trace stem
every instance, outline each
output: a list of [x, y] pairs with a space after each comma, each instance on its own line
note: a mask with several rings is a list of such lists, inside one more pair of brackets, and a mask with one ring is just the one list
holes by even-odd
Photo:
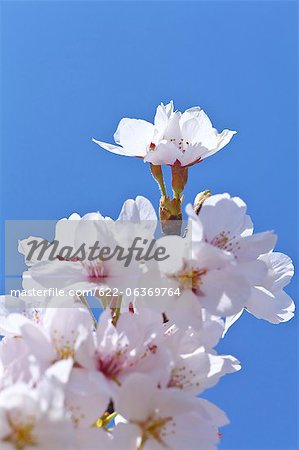
[[163, 173], [162, 170], [161, 165], [155, 165], [151, 163], [150, 162], [150, 167], [152, 175], [157, 182], [158, 184], [162, 195], [165, 197], [167, 196], [167, 193], [164, 181]]
[[[121, 295], [116, 296], [115, 306], [114, 304], [110, 305], [111, 312], [112, 314], [112, 323], [115, 327], [121, 314], [121, 307], [122, 297]], [[112, 300], [113, 302], [113, 298], [112, 296]]]
[[168, 197], [162, 197], [160, 201], [159, 215], [161, 223], [162, 231], [164, 235], [181, 235], [182, 217], [181, 204], [182, 198], [175, 198], [171, 199]]
[[174, 195], [174, 198], [178, 199], [180, 198], [188, 179], [188, 167], [183, 166], [183, 167], [178, 164], [174, 164], [171, 168], [172, 172], [172, 187]]
[[141, 441], [138, 446], [137, 449], [138, 450], [143, 450], [144, 448], [145, 440], [142, 436]]
[[97, 322], [91, 309], [86, 299], [85, 299], [84, 295], [79, 295], [79, 297], [81, 301], [87, 309], [89, 312], [93, 321], [95, 329], [97, 328]]

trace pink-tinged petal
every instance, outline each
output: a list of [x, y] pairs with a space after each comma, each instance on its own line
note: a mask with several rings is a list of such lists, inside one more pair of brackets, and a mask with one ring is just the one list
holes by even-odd
[[55, 363], [47, 369], [45, 373], [47, 378], [51, 380], [55, 380], [59, 382], [63, 385], [65, 385], [68, 383], [73, 366], [73, 362], [70, 358], [68, 359], [59, 361]]
[[[141, 429], [136, 425], [128, 423], [118, 423], [113, 432], [113, 438], [104, 450], [134, 450], [138, 449], [138, 444], [140, 440], [141, 433]], [[147, 446], [146, 444], [145, 449], [146, 450]], [[119, 417], [117, 416], [116, 420]]]
[[224, 269], [227, 264], [233, 261], [233, 255], [216, 247], [205, 242], [201, 242], [197, 243], [194, 242], [192, 246], [192, 255], [196, 262], [194, 264], [198, 269], [203, 268], [210, 270]]
[[205, 399], [200, 398], [198, 401], [199, 407], [204, 410], [205, 410], [205, 414], [208, 416], [215, 426], [220, 427], [230, 424], [229, 420], [224, 412], [219, 408], [212, 403]]
[[209, 242], [218, 237], [222, 232], [229, 241], [242, 230], [244, 223], [246, 211], [246, 205], [242, 200], [237, 197], [230, 197], [229, 194], [218, 194], [207, 198], [203, 204], [199, 214], [199, 219], [202, 223], [205, 230], [205, 235]]
[[25, 323], [21, 328], [21, 333], [24, 340], [30, 349], [32, 353], [40, 360], [48, 363], [56, 359], [56, 353], [48, 336], [44, 330], [39, 326], [33, 323]]
[[[291, 280], [294, 274], [294, 267], [291, 259], [286, 255], [282, 253], [278, 252], [271, 252], [259, 258], [266, 263], [269, 269], [269, 273], [268, 275], [269, 279], [266, 287], [269, 287], [270, 290], [275, 289], [281, 289], [287, 285]], [[272, 283], [271, 289], [269, 282]]]
[[238, 268], [241, 274], [242, 272], [243, 276], [245, 276], [248, 281], [252, 286], [256, 285], [260, 285], [267, 274], [267, 267], [265, 263], [261, 260], [259, 259], [257, 260], [252, 260], [241, 262], [238, 263]]
[[[102, 428], [88, 427], [90, 428], [77, 428], [74, 433], [75, 437], [76, 445], [76, 450], [110, 450], [110, 445], [114, 442], [112, 438], [109, 433]], [[111, 450], [116, 448], [111, 445]]]
[[249, 236], [241, 237], [239, 240], [239, 248], [236, 249], [235, 252], [236, 257], [241, 261], [249, 260], [258, 258], [259, 256], [269, 252], [274, 248], [277, 240], [277, 236], [271, 231], [266, 231]]
[[209, 271], [202, 279], [203, 283], [201, 287], [202, 295], [200, 298], [201, 305], [206, 308], [210, 313], [222, 316], [232, 315], [238, 313], [246, 304], [249, 298], [251, 291], [248, 282], [244, 277], [239, 275], [238, 271], [231, 268]]
[[31, 323], [31, 320], [28, 318], [24, 316], [26, 315], [16, 313], [12, 313], [5, 317], [0, 317], [0, 335], [3, 336], [19, 336], [21, 333], [21, 328], [24, 324]]
[[294, 316], [293, 312], [295, 308], [292, 300], [284, 291], [280, 290], [276, 292], [272, 293], [266, 289], [262, 287], [254, 287], [252, 290], [252, 294], [246, 304], [247, 310], [257, 318], [266, 320], [272, 323], [278, 323], [289, 320]]
[[115, 409], [126, 419], [132, 421], [144, 421], [148, 419], [156, 407], [155, 400], [153, 394], [157, 388], [156, 383], [150, 376], [142, 374], [133, 374], [122, 383], [122, 387], [115, 399]]
[[93, 425], [101, 415], [105, 413], [111, 397], [112, 393], [104, 376], [99, 373], [94, 373], [84, 369], [73, 368], [70, 379], [66, 389], [66, 402], [67, 408], [71, 411], [73, 419], [78, 427], [92, 427]]

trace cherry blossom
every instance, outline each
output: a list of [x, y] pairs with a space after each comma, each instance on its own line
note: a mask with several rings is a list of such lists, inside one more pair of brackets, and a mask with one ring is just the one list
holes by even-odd
[[228, 130], [224, 130], [220, 133], [213, 127], [211, 121], [203, 110], [199, 106], [188, 109], [183, 113], [174, 110], [173, 101], [166, 105], [162, 103], [158, 106], [154, 120], [154, 125], [144, 120], [123, 118], [120, 122], [114, 135], [114, 139], [117, 145], [109, 144], [93, 139], [94, 142], [110, 152], [122, 155], [139, 157], [155, 165], [171, 165], [178, 164], [182, 166], [189, 166], [199, 162], [215, 153], [228, 144], [232, 137], [237, 132]]
[[154, 313], [152, 310], [147, 310], [143, 309], [139, 314], [127, 312], [128, 313], [122, 313], [115, 326], [112, 322], [111, 313], [107, 311], [101, 314], [95, 336], [91, 336], [81, 347], [77, 357], [80, 365], [90, 371], [99, 373], [101, 377], [104, 376], [113, 390], [117, 389], [130, 374], [138, 372], [145, 373], [150, 373], [153, 378], [160, 382], [165, 382], [169, 379], [172, 361], [170, 352], [167, 347], [163, 346], [161, 340], [164, 335], [163, 319], [161, 314]]
[[[258, 318], [276, 324], [289, 321], [294, 315], [295, 305], [293, 301], [283, 288], [289, 284], [294, 273], [294, 267], [290, 258], [285, 254], [277, 252], [271, 252], [258, 257], [262, 261], [267, 265], [267, 271], [264, 277], [260, 283], [252, 288], [251, 295], [245, 306], [246, 311]], [[224, 335], [228, 330], [240, 317], [244, 309], [237, 314], [226, 318]]]
[[[204, 242], [191, 242], [179, 236], [169, 236], [159, 239], [158, 243], [167, 249], [167, 253], [172, 256], [168, 259], [158, 263], [155, 267], [152, 263], [145, 274], [143, 282], [153, 286], [173, 287], [182, 293], [189, 291], [196, 295], [198, 302], [212, 314], [223, 316], [234, 314], [244, 307], [249, 297], [251, 284], [249, 280], [235, 262], [233, 255], [226, 251]], [[172, 303], [184, 309], [184, 302], [176, 296], [169, 298], [165, 296], [160, 299], [148, 299], [150, 304], [160, 303], [160, 308], [167, 308], [165, 312], [170, 308]]]
[[[45, 369], [55, 362], [70, 359], [75, 361], [77, 352], [81, 345], [87, 337], [93, 326], [93, 322], [87, 310], [83, 308], [74, 308], [70, 309], [64, 308], [52, 308], [46, 310], [42, 323], [35, 323], [34, 321], [21, 316], [23, 322], [20, 326], [20, 335], [30, 350], [30, 353], [35, 357], [41, 368]], [[14, 317], [18, 320], [21, 317]]]
[[182, 391], [175, 389], [162, 389], [157, 387], [149, 375], [142, 374], [133, 374], [124, 383], [122, 388], [119, 392], [115, 402], [116, 408], [127, 422], [116, 427], [126, 427], [124, 437], [132, 443], [128, 448], [143, 450], [169, 448], [175, 449], [190, 448], [198, 448], [204, 450], [216, 449], [216, 445], [219, 441], [218, 428], [229, 423], [224, 413], [206, 400], [186, 396]]
[[268, 252], [274, 248], [277, 238], [273, 232], [265, 232], [253, 234], [253, 224], [251, 218], [246, 214], [247, 206], [239, 197], [232, 197], [228, 194], [217, 194], [209, 197], [205, 200], [198, 214], [195, 214], [191, 205], [187, 205], [186, 210], [191, 219], [191, 228], [192, 238], [194, 241], [205, 242], [215, 247], [231, 253], [238, 262], [245, 262], [255, 260], [261, 255]]
[[[19, 242], [19, 252], [25, 256], [25, 261], [30, 268], [23, 273], [23, 288], [28, 291], [34, 288], [38, 290], [54, 288], [64, 288], [66, 292], [106, 290], [108, 288], [116, 288], [121, 291], [128, 287], [133, 288], [138, 284], [138, 276], [139, 266], [133, 257], [127, 266], [123, 258], [118, 258], [119, 252], [113, 253], [117, 248], [127, 249], [134, 244], [134, 238], [143, 244], [145, 249], [150, 247], [157, 225], [157, 217], [154, 209], [150, 202], [145, 197], [139, 196], [134, 200], [129, 199], [125, 202], [116, 221], [103, 216], [99, 213], [90, 213], [80, 218], [79, 214], [72, 214], [69, 219], [62, 219], [56, 224], [55, 238], [52, 243], [45, 241], [41, 238], [31, 237]], [[43, 253], [39, 260], [35, 258], [28, 260], [32, 241], [36, 241], [38, 256], [40, 243]], [[98, 256], [99, 251], [107, 249], [111, 251], [111, 258]], [[71, 253], [78, 256], [74, 257], [67, 257]], [[92, 253], [86, 254], [87, 248]], [[41, 299], [35, 298], [37, 303]], [[56, 247], [52, 247], [55, 242]]]
[[194, 331], [190, 326], [187, 330], [182, 329], [180, 330], [169, 331], [168, 338], [163, 344], [172, 350], [173, 364], [171, 374], [166, 387], [182, 389], [189, 391], [196, 395], [201, 393], [206, 389], [211, 387], [218, 383], [219, 379], [226, 374], [238, 371], [241, 367], [237, 359], [229, 355], [219, 355], [214, 351], [208, 350], [205, 346], [205, 341], [204, 336], [208, 332], [203, 329], [199, 332]]
[[50, 384], [35, 389], [29, 388], [26, 384], [18, 383], [5, 389], [0, 392], [0, 437], [1, 449], [6, 450], [31, 450], [37, 447], [42, 450], [53, 450], [53, 448], [62, 448], [71, 450], [76, 447], [71, 422], [64, 408], [62, 393], [58, 388]]

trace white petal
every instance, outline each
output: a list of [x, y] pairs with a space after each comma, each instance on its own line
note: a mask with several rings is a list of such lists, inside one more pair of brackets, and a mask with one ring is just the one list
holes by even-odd
[[154, 120], [154, 124], [157, 129], [158, 129], [158, 133], [163, 137], [166, 128], [168, 124], [168, 122], [173, 113], [174, 108], [172, 100], [169, 104], [165, 105], [162, 103], [158, 106], [156, 112]]
[[192, 146], [190, 145], [185, 152], [180, 152], [180, 156], [178, 158], [182, 166], [187, 166], [191, 165], [196, 162], [199, 162], [200, 158], [201, 160], [204, 153], [205, 148], [198, 144], [196, 144]]
[[126, 153], [129, 155], [144, 157], [152, 141], [154, 133], [154, 125], [144, 120], [138, 119], [133, 119], [124, 118], [120, 122], [114, 136], [115, 142], [119, 144], [124, 148]]
[[202, 206], [199, 214], [199, 218], [201, 221], [205, 230], [205, 234], [208, 240], [211, 241], [223, 232], [229, 240], [231, 239], [240, 232], [244, 225], [246, 210], [246, 204], [238, 197], [231, 198], [228, 194], [220, 194], [218, 195], [214, 195], [206, 199]]
[[92, 141], [100, 146], [104, 149], [107, 150], [112, 153], [125, 156], [136, 156], [133, 154], [129, 154], [125, 151], [123, 147], [107, 143], [97, 140], [93, 138]]
[[125, 380], [120, 391], [115, 400], [115, 407], [125, 419], [133, 421], [144, 421], [151, 416], [152, 412], [156, 409], [155, 398], [153, 398], [153, 393], [156, 389], [156, 385], [153, 381], [150, 376], [139, 374], [134, 374]]
[[177, 111], [172, 114], [172, 115], [169, 119], [167, 126], [165, 130], [163, 138], [166, 140], [170, 141], [170, 139], [175, 139], [177, 143], [178, 143], [181, 138], [182, 138], [180, 126], [181, 113]]
[[237, 132], [226, 129], [219, 134], [218, 135], [218, 140], [217, 151], [221, 149], [229, 143], [232, 138]]
[[146, 198], [142, 196], [137, 196], [135, 200], [130, 199], [126, 200], [119, 215], [118, 220], [122, 220], [134, 222], [147, 221], [145, 220], [152, 221], [157, 221], [157, 216], [155, 210], [150, 201]]
[[[188, 141], [190, 137], [192, 144], [199, 144], [207, 149], [214, 149], [217, 144], [217, 139], [210, 120], [203, 110], [199, 110], [195, 115], [187, 111], [182, 115], [181, 124], [182, 134], [184, 139]], [[193, 121], [187, 124], [190, 120]]]
[[164, 142], [159, 143], [155, 149], [148, 151], [147, 155], [145, 156], [144, 161], [150, 162], [155, 165], [172, 165], [181, 157], [182, 153], [179, 151], [177, 146], [170, 142], [162, 141]]

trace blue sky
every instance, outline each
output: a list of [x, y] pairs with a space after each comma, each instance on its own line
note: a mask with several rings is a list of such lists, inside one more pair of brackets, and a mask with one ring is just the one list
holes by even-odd
[[[247, 203], [257, 231], [272, 229], [279, 234], [278, 249], [287, 253], [297, 262], [297, 214], [296, 69], [297, 60], [296, 45], [296, 2], [280, 1], [223, 1], [164, 1], [136, 2], [68, 1], [2, 2], [2, 90], [3, 114], [1, 199], [3, 219], [58, 219], [75, 211], [82, 213], [98, 209], [106, 215], [116, 216], [124, 200], [142, 194], [158, 205], [158, 191], [147, 166], [141, 160], [118, 157], [102, 150], [90, 141], [93, 136], [110, 142], [119, 119], [124, 116], [152, 119], [156, 105], [173, 99], [177, 108], [182, 109], [195, 105], [203, 106], [219, 130], [230, 128], [238, 131], [231, 144], [214, 157], [191, 169], [185, 202], [192, 200], [197, 192], [209, 188], [215, 193], [227, 191], [244, 199]], [[242, 371], [225, 379], [215, 388], [207, 392], [207, 397], [226, 410], [232, 422], [231, 426], [224, 428], [221, 448], [229, 450], [254, 449], [297, 449], [297, 390], [298, 364], [296, 320], [278, 327], [249, 317], [243, 317], [220, 345], [219, 350], [237, 356], [245, 366]], [[296, 282], [287, 291], [296, 298]]]

